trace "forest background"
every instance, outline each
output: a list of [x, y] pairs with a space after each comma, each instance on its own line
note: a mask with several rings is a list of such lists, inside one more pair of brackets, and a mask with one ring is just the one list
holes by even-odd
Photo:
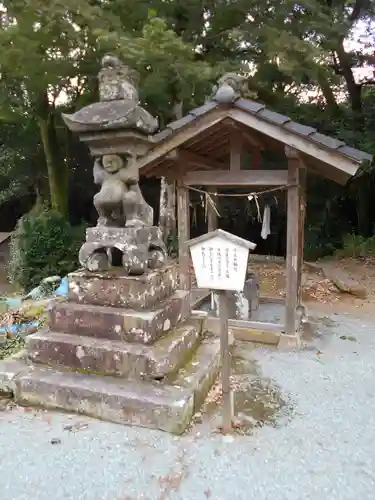
[[[161, 127], [203, 103], [219, 77], [226, 71], [237, 71], [247, 76], [248, 96], [293, 119], [346, 142], [351, 146], [375, 155], [375, 1], [368, 0], [242, 0], [2, 0], [0, 7], [0, 232], [13, 231], [21, 215], [26, 223], [16, 231], [18, 253], [16, 267], [21, 265], [20, 246], [31, 245], [33, 264], [24, 259], [24, 268], [49, 259], [49, 255], [55, 248], [55, 258], [47, 270], [53, 271], [57, 259], [64, 261], [62, 272], [76, 265], [75, 256], [85, 223], [94, 224], [92, 162], [86, 148], [68, 131], [61, 118], [61, 112], [72, 112], [98, 99], [97, 76], [102, 55], [110, 51], [141, 72], [141, 103], [160, 120]], [[349, 256], [375, 255], [375, 172], [372, 164], [345, 187], [309, 175], [305, 251], [306, 257], [314, 259], [343, 249]], [[164, 226], [169, 246], [175, 247], [173, 189], [156, 180], [141, 183], [145, 198], [154, 207], [156, 218]], [[221, 209], [221, 226], [251, 239], [253, 230], [259, 231], [251, 214], [235, 227], [231, 223], [245, 208], [232, 198], [225, 201]], [[204, 213], [197, 198], [193, 203], [192, 232], [204, 232]], [[264, 252], [283, 254], [285, 245], [278, 242]], [[282, 160], [265, 154], [261, 161], [266, 165]], [[28, 273], [22, 280], [24, 285], [40, 278]], [[280, 234], [285, 234], [285, 220], [280, 219]], [[35, 241], [35, 228], [42, 235]]]

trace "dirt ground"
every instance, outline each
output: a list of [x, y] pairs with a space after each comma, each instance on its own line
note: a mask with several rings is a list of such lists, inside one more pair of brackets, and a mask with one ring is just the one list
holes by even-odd
[[[302, 294], [304, 303], [311, 309], [317, 309], [321, 311], [333, 313], [354, 312], [367, 315], [371, 314], [375, 316], [375, 259], [342, 259], [326, 258], [312, 265], [305, 263], [303, 268], [302, 285]], [[253, 262], [250, 267], [260, 275], [260, 285], [261, 295], [272, 297], [285, 297], [285, 262]], [[340, 292], [332, 282], [324, 276], [323, 267], [325, 271], [344, 273], [347, 277], [356, 281], [367, 289], [367, 299], [358, 298], [351, 294]]]

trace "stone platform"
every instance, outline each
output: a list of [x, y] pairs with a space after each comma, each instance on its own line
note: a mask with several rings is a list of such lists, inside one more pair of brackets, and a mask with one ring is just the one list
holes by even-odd
[[138, 310], [147, 310], [171, 296], [177, 290], [178, 284], [178, 268], [174, 265], [168, 265], [157, 271], [153, 271], [143, 275], [130, 278], [123, 273], [121, 269], [110, 273], [91, 273], [87, 271], [78, 271], [69, 275], [69, 301], [81, 304], [97, 305], [128, 308]]
[[56, 304], [50, 312], [50, 324], [48, 329], [29, 336], [24, 358], [0, 361], [0, 392], [12, 393], [17, 403], [72, 411], [115, 422], [156, 428], [178, 434], [182, 433], [204, 400], [220, 369], [220, 343], [218, 338], [211, 337], [204, 330], [204, 320], [190, 317], [190, 293], [178, 290], [178, 274], [176, 265], [170, 265], [140, 277], [80, 272], [69, 275], [69, 297], [67, 302]]

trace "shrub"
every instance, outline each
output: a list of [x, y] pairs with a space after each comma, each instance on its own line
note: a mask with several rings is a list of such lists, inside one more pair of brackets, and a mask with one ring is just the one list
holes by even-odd
[[[304, 242], [304, 256], [305, 260], [310, 261], [314, 261], [333, 253], [337, 247], [333, 238], [329, 236], [322, 225], [316, 224], [318, 225], [306, 225], [305, 229]], [[339, 244], [339, 240], [337, 243]]]
[[43, 278], [53, 275], [63, 276], [78, 267], [78, 252], [84, 238], [84, 226], [72, 227], [68, 221], [58, 212], [48, 209], [42, 208], [30, 212], [20, 219], [12, 236], [10, 246], [11, 257], [8, 272], [10, 281], [19, 287], [28, 291], [40, 283]]
[[366, 257], [375, 256], [375, 236], [368, 238], [364, 238], [363, 236], [352, 234], [348, 234], [343, 237], [342, 248], [336, 251], [335, 255], [339, 257], [347, 257], [351, 258]]

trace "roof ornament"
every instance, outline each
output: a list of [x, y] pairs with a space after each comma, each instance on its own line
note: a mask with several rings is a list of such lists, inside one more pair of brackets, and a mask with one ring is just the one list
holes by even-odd
[[223, 75], [218, 81], [217, 85], [214, 86], [212, 92], [212, 99], [221, 104], [228, 104], [232, 103], [239, 98], [242, 97], [246, 89], [246, 79], [245, 77], [232, 72]]

